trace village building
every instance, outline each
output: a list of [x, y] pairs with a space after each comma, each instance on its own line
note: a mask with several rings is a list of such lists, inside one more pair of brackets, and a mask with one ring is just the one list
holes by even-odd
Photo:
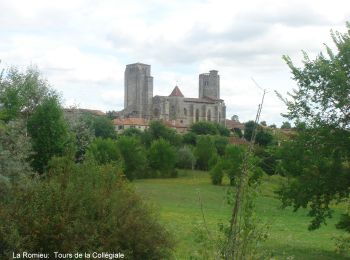
[[[121, 125], [126, 118], [142, 119], [149, 120], [162, 120], [170, 127], [174, 128], [179, 132], [185, 132], [194, 122], [203, 121], [214, 122], [225, 125], [226, 111], [225, 101], [220, 98], [220, 77], [217, 70], [212, 70], [208, 73], [199, 74], [199, 94], [198, 98], [192, 98], [184, 97], [179, 86], [175, 86], [169, 96], [153, 96], [153, 78], [151, 75], [151, 66], [146, 64], [138, 63], [126, 65], [124, 83], [124, 109], [118, 113], [119, 121], [115, 121], [116, 126], [121, 131]], [[136, 128], [141, 127], [146, 128], [145, 126], [139, 125], [134, 125]], [[130, 123], [131, 121], [126, 120], [125, 122]], [[142, 122], [134, 120], [133, 122]], [[126, 128], [131, 126], [125, 125]]]

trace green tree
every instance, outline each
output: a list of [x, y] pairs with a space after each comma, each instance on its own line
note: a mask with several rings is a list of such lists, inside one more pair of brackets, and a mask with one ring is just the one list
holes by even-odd
[[0, 259], [11, 259], [13, 251], [39, 252], [53, 254], [53, 252], [72, 253], [77, 251], [90, 253], [95, 252], [123, 252], [126, 259], [151, 259], [169, 259], [173, 245], [171, 236], [159, 222], [159, 217], [150, 206], [137, 195], [133, 188], [121, 177], [121, 171], [115, 164], [100, 165], [88, 160], [81, 164], [77, 164], [69, 158], [55, 158], [50, 161], [49, 174], [50, 178], [28, 180], [27, 186], [13, 189], [10, 201], [0, 201]]
[[54, 156], [60, 156], [71, 149], [72, 140], [68, 128], [67, 123], [64, 119], [62, 110], [56, 97], [49, 97], [42, 102], [34, 111], [28, 122], [28, 131], [30, 135], [34, 152], [32, 164], [33, 168], [40, 173], [43, 173], [50, 159]]
[[177, 167], [185, 169], [194, 169], [195, 163], [196, 163], [196, 159], [192, 150], [189, 146], [184, 146], [178, 150], [177, 157]]
[[180, 135], [176, 133], [176, 131], [167, 127], [160, 121], [152, 121], [150, 124], [149, 128], [145, 131], [142, 137], [144, 145], [145, 144], [148, 148], [154, 140], [164, 139], [174, 146], [180, 147], [181, 143], [182, 143], [182, 139]]
[[243, 146], [232, 145], [228, 145], [226, 148], [224, 157], [223, 157], [221, 162], [220, 162], [222, 166], [220, 167], [224, 170], [228, 177], [231, 185], [234, 185], [235, 181], [238, 176], [240, 176], [242, 169], [242, 165], [246, 150]]
[[98, 137], [91, 143], [88, 149], [88, 155], [93, 157], [96, 162], [101, 165], [104, 164], [111, 163], [115, 163], [121, 160], [120, 152], [117, 145], [116, 141], [109, 138], [104, 138]]
[[105, 116], [93, 116], [93, 127], [95, 132], [95, 136], [97, 137], [106, 138], [110, 138], [115, 139], [116, 137], [116, 133], [115, 128], [111, 120]]
[[11, 121], [7, 124], [5, 124], [0, 121], [0, 198], [5, 198], [5, 197], [13, 184], [18, 182], [22, 177], [33, 174], [29, 159], [32, 154], [32, 147], [30, 141], [30, 137], [26, 135], [26, 127], [22, 119], [16, 121]]
[[252, 135], [255, 127], [256, 129], [257, 127], [257, 131], [255, 139], [255, 143], [264, 146], [266, 146], [272, 143], [273, 141], [273, 136], [270, 132], [269, 130], [265, 129], [258, 124], [257, 124], [253, 121], [248, 121], [245, 125], [244, 138], [249, 141], [252, 139]]
[[75, 154], [75, 158], [76, 162], [81, 162], [84, 160], [86, 152], [89, 146], [95, 138], [95, 134], [93, 126], [93, 122], [90, 117], [85, 114], [77, 113], [73, 113], [71, 114], [65, 113], [65, 118], [68, 123], [69, 129], [72, 133], [74, 141], [75, 149], [76, 149]]
[[195, 155], [197, 160], [197, 164], [196, 165], [198, 169], [203, 170], [208, 170], [209, 168], [209, 163], [212, 158], [213, 160], [213, 157], [217, 156], [217, 151], [211, 137], [208, 135], [204, 135], [202, 136], [198, 136], [197, 140], [197, 144], [195, 150]]
[[117, 142], [119, 150], [121, 154], [123, 161], [123, 169], [124, 173], [129, 180], [133, 180], [135, 178], [142, 178], [147, 177], [147, 163], [146, 152], [144, 148], [141, 144], [139, 138], [132, 136], [120, 136]]
[[152, 175], [155, 177], [175, 177], [176, 173], [175, 168], [176, 161], [177, 161], [175, 149], [171, 145], [170, 143], [163, 139], [159, 139], [154, 141], [153, 141], [149, 150], [149, 162], [150, 168], [154, 171]]
[[288, 112], [285, 116], [289, 119], [297, 122], [297, 135], [283, 145], [281, 153], [283, 158], [279, 168], [280, 172], [288, 177], [288, 183], [280, 189], [280, 193], [284, 206], [293, 206], [295, 210], [301, 207], [310, 207], [309, 215], [313, 218], [309, 228], [314, 229], [325, 223], [327, 217], [332, 217], [332, 212], [331, 208], [333, 203], [349, 197], [350, 179], [349, 157], [350, 153], [350, 106], [350, 26], [348, 22], [347, 27], [348, 31], [344, 34], [332, 31], [331, 35], [336, 48], [336, 52], [326, 45], [327, 54], [320, 53], [313, 61], [304, 53], [303, 67], [299, 68], [294, 65], [288, 56], [284, 56], [284, 59], [291, 70], [294, 79], [298, 85], [298, 89], [291, 94], [291, 100], [283, 99], [287, 104]]
[[42, 78], [39, 71], [34, 67], [30, 67], [24, 72], [20, 72], [17, 68], [13, 67], [6, 70], [6, 73], [2, 73], [0, 76], [0, 120], [4, 120], [6, 122], [21, 117], [27, 122], [30, 116], [38, 105], [39, 105], [48, 97], [57, 95], [53, 90], [49, 88], [47, 81]]
[[291, 129], [291, 126], [290, 122], [286, 121], [284, 122], [282, 122], [281, 129]]
[[197, 122], [191, 125], [190, 130], [192, 132], [198, 135], [215, 135], [219, 134], [219, 132], [217, 128], [213, 123], [202, 121], [198, 122]]

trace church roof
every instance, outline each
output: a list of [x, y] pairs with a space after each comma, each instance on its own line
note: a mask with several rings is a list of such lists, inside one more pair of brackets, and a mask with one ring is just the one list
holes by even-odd
[[184, 97], [184, 96], [178, 87], [179, 86], [175, 86], [175, 87], [172, 92], [169, 96], [170, 97], [175, 97], [173, 96], [178, 97]]

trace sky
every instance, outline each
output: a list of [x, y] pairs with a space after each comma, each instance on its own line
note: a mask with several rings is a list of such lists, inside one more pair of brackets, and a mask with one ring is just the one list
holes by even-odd
[[154, 78], [154, 95], [169, 95], [176, 84], [186, 97], [198, 97], [198, 75], [214, 69], [219, 71], [221, 82], [221, 97], [225, 102], [227, 109], [227, 118], [237, 114], [243, 123], [254, 118], [263, 93], [260, 88], [268, 90], [260, 119], [279, 126], [285, 120], [280, 114], [286, 112], [286, 107], [273, 91], [277, 90], [283, 95], [297, 87], [287, 66], [282, 59], [282, 55], [289, 55], [297, 66], [302, 66], [302, 49], [312, 58], [325, 49], [324, 44], [333, 47], [330, 35], [330, 30], [346, 32], [345, 22], [350, 20], [350, 2], [339, 0], [270, 1], [260, 0], [235, 1], [231, 0], [127, 0], [68, 0], [53, 1], [41, 0], [0, 0], [0, 67], [5, 68], [15, 66], [23, 70], [29, 66], [37, 66], [50, 85], [61, 94], [66, 107], [75, 106], [106, 111], [123, 109], [124, 91], [124, 71], [127, 64], [141, 62], [151, 65], [151, 73]]

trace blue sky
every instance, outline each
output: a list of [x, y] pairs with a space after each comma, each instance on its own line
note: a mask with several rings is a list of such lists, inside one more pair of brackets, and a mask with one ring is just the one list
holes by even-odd
[[0, 56], [2, 67], [14, 65], [23, 68], [31, 64], [35, 64], [54, 88], [61, 92], [66, 106], [75, 105], [84, 108], [107, 110], [119, 110], [123, 108], [124, 84], [124, 70], [127, 63], [142, 62], [152, 65], [152, 74], [154, 78], [154, 95], [169, 95], [177, 81], [184, 95], [190, 97], [198, 97], [198, 74], [214, 69], [218, 70], [221, 77], [221, 96], [225, 101], [227, 108], [227, 117], [237, 113], [241, 121], [246, 121], [255, 117], [256, 110], [261, 97], [261, 92], [250, 78], [255, 79], [261, 87], [269, 89], [262, 115], [262, 120], [279, 125], [284, 119], [279, 114], [285, 111], [285, 106], [272, 91], [276, 90], [284, 94], [296, 87], [286, 66], [280, 56], [288, 54], [297, 64], [301, 64], [301, 50], [305, 50], [312, 57], [324, 49], [323, 42], [331, 46], [330, 29], [345, 32], [345, 21], [350, 20], [350, 4], [343, 0], [327, 1], [271, 1], [251, 0], [243, 1], [221, 0], [204, 1], [196, 0], [179, 1], [175, 0], [121, 1], [113, 0], [91, 1], [87, 0], [37, 1], [0, 0]]

